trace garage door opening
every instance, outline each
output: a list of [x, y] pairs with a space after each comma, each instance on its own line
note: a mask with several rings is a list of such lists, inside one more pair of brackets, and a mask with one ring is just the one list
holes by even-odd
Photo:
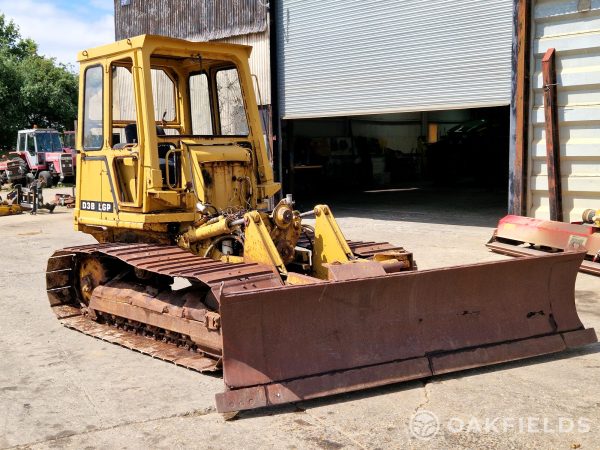
[[489, 108], [435, 112], [295, 120], [286, 122], [287, 153], [289, 157], [288, 174], [292, 193], [302, 193], [323, 187], [340, 192], [413, 187], [467, 187], [506, 191], [508, 176], [509, 113], [508, 107]]
[[391, 194], [416, 191], [435, 200], [446, 200], [457, 194], [480, 199], [484, 204], [501, 204], [504, 212], [507, 200], [509, 156], [509, 106], [486, 108], [363, 116], [292, 120], [285, 122], [285, 154], [289, 159], [283, 163], [287, 170], [287, 191], [292, 192], [299, 201], [308, 203], [313, 200], [333, 202], [365, 195], [372, 203]]

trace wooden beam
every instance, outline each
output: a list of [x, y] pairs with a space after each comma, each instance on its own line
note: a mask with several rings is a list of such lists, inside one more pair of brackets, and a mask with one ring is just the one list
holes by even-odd
[[544, 89], [544, 107], [546, 136], [545, 136], [550, 208], [550, 220], [563, 221], [562, 192], [561, 182], [559, 126], [557, 96], [557, 85], [555, 57], [555, 48], [549, 48], [542, 59], [542, 66]]

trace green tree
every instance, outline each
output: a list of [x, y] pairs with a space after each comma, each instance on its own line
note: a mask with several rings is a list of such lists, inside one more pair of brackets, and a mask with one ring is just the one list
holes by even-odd
[[28, 56], [37, 54], [37, 45], [32, 39], [23, 39], [20, 34], [18, 26], [12, 21], [7, 22], [4, 14], [0, 13], [0, 48], [7, 50], [8, 53], [20, 59], [22, 59]]
[[22, 84], [18, 63], [13, 56], [9, 55], [5, 50], [0, 49], [0, 150], [5, 147], [12, 146], [16, 138], [16, 131], [24, 124], [26, 119], [22, 111], [21, 102], [20, 91]]
[[27, 121], [31, 125], [35, 124], [41, 127], [48, 127], [62, 129], [66, 128], [70, 129], [77, 115], [78, 85], [78, 79], [62, 65], [56, 65], [53, 60], [35, 55], [27, 57], [19, 63], [21, 76], [23, 82], [20, 90], [21, 100]]
[[14, 147], [18, 130], [35, 126], [56, 128], [60, 130], [71, 129], [77, 114], [77, 102], [78, 78], [62, 64], [58, 64], [54, 59], [39, 55], [37, 45], [33, 40], [22, 38], [18, 27], [12, 20], [8, 21], [4, 14], [0, 13], [0, 147]]

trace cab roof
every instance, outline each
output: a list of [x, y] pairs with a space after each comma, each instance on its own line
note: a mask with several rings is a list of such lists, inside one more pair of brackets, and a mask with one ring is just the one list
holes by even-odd
[[147, 53], [164, 55], [165, 56], [179, 56], [184, 57], [193, 56], [199, 54], [229, 55], [234, 56], [240, 59], [248, 59], [253, 47], [244, 45], [216, 42], [196, 42], [170, 37], [146, 34], [134, 37], [97, 47], [78, 52], [78, 61], [81, 63], [111, 56], [116, 56], [120, 54], [130, 53], [131, 51], [140, 49]]
[[39, 132], [46, 132], [57, 133], [58, 135], [58, 131], [54, 129], [46, 128], [34, 128], [30, 129], [18, 130], [18, 133], [22, 133]]

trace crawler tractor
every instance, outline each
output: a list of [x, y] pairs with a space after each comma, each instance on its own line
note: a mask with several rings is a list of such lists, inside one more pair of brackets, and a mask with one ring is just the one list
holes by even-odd
[[216, 397], [218, 411], [230, 412], [286, 403], [560, 351], [596, 341], [594, 330], [584, 328], [575, 311], [574, 281], [584, 254], [575, 252], [431, 270], [417, 271], [410, 252], [389, 243], [347, 241], [328, 206], [318, 205], [311, 211], [299, 212], [289, 196], [269, 207], [281, 186], [274, 181], [248, 63], [251, 47], [219, 43], [197, 43], [155, 36], [141, 36], [81, 52], [76, 207], [74, 213], [74, 228], [93, 236], [98, 243], [59, 250], [48, 261], [47, 284], [50, 305], [65, 326], [200, 372], [222, 371], [226, 389]]

